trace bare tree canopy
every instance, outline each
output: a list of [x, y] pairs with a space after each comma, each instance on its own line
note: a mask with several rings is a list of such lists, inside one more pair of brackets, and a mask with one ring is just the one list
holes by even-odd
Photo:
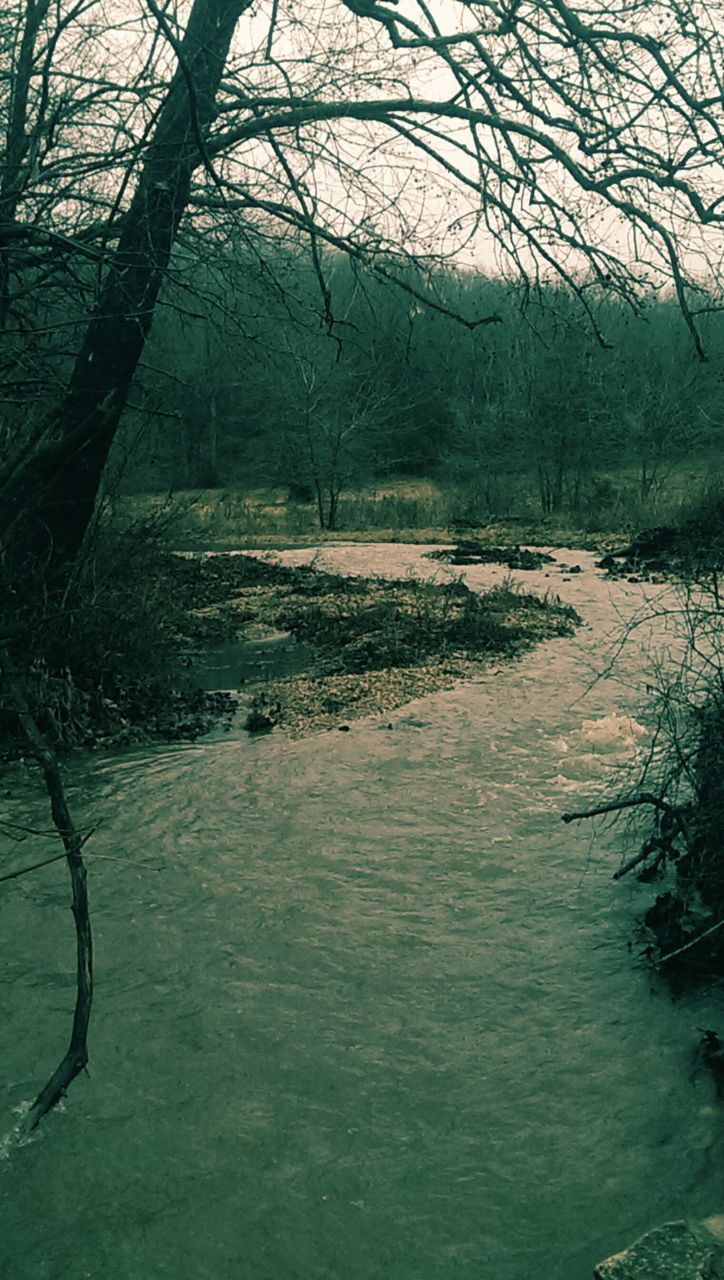
[[[540, 0], [369, 3], [365, 0], [195, 0], [191, 5], [133, 0], [110, 7], [101, 0], [15, 0], [0, 16], [2, 165], [0, 181], [0, 311], [19, 400], [32, 388], [46, 333], [59, 334], [55, 400], [39, 418], [31, 455], [15, 457], [3, 483], [0, 528], [7, 531], [30, 511], [53, 558], [72, 558], [82, 537], [177, 237], [227, 227], [262, 255], [269, 239], [296, 237], [309, 245], [331, 326], [322, 250], [327, 244], [389, 276], [406, 257], [461, 259], [532, 282], [555, 275], [576, 293], [596, 324], [591, 298], [601, 289], [637, 307], [653, 288], [672, 287], [698, 352], [704, 355], [696, 316], [715, 304], [721, 266], [724, 7], [721, 3], [627, 0], [604, 4]], [[460, 316], [471, 326], [496, 317]]]

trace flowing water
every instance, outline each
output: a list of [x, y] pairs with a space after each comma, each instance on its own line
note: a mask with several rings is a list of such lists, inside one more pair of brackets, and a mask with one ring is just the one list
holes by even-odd
[[[278, 733], [98, 757], [73, 767], [71, 794], [80, 818], [102, 824], [88, 849], [98, 969], [90, 1070], [28, 1145], [10, 1147], [0, 1166], [0, 1274], [10, 1280], [161, 1280], [436, 1280], [462, 1274], [481, 1280], [588, 1280], [594, 1262], [666, 1217], [720, 1212], [724, 1206], [723, 1123], [709, 1078], [691, 1072], [696, 1032], [719, 1015], [712, 995], [675, 1004], [652, 984], [627, 947], [633, 920], [652, 890], [610, 877], [622, 855], [621, 832], [560, 823], [562, 810], [598, 800], [611, 775], [644, 741], [640, 710], [647, 670], [647, 628], [633, 634], [613, 675], [590, 686], [620, 626], [654, 589], [604, 581], [586, 553], [563, 552], [549, 572], [516, 575], [535, 588], [553, 588], [580, 610], [585, 626], [469, 683], [337, 731], [289, 743]], [[32, 1096], [65, 1046], [73, 997], [72, 925], [62, 863], [2, 886], [0, 913], [3, 948], [1, 1113], [10, 1129], [13, 1108]], [[450, 574], [413, 547], [341, 546], [325, 550], [321, 566], [355, 572]], [[502, 579], [504, 570], [475, 567], [464, 574], [472, 586]], [[561, 573], [560, 563], [581, 565], [581, 574]]]

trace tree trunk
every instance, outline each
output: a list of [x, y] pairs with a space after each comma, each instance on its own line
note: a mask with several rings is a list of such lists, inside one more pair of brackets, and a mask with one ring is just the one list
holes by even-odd
[[150, 327], [157, 298], [183, 212], [188, 203], [192, 174], [203, 158], [203, 141], [214, 114], [214, 103], [235, 25], [252, 0], [194, 0], [185, 36], [178, 49], [178, 64], [104, 283], [75, 364], [64, 399], [46, 427], [44, 446], [11, 478], [0, 498], [0, 536], [21, 522], [25, 526], [14, 541], [52, 571], [63, 570], [77, 555], [95, 505], [102, 473]]

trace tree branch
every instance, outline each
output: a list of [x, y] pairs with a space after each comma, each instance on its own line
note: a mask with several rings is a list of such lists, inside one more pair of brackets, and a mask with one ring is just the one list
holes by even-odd
[[685, 944], [661, 957], [658, 961], [659, 964], [663, 964], [672, 959], [686, 952], [695, 946], [700, 942], [724, 926], [724, 920], [722, 920], [702, 932]]
[[81, 852], [84, 840], [74, 825], [68, 806], [56, 755], [35, 720], [20, 680], [7, 654], [0, 647], [0, 669], [13, 701], [18, 720], [32, 752], [38, 761], [44, 778], [54, 824], [63, 842], [71, 883], [73, 913], [76, 937], [76, 999], [70, 1039], [66, 1053], [24, 1118], [22, 1129], [32, 1131], [64, 1095], [69, 1085], [88, 1063], [87, 1037], [92, 1005], [93, 983], [93, 945], [88, 902], [86, 869]]
[[[604, 804], [586, 811], [562, 814], [562, 821], [567, 823], [644, 806], [653, 807], [669, 815], [678, 828], [688, 848], [691, 838], [688, 824], [682, 808], [672, 805], [652, 792], [641, 792], [637, 796]], [[617, 881], [650, 857], [651, 850], [645, 849], [627, 862], [615, 872], [612, 878]]]

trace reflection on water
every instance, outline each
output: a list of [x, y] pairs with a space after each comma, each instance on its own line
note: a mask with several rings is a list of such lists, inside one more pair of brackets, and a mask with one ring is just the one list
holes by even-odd
[[[707, 1001], [676, 1005], [657, 994], [626, 949], [633, 919], [648, 890], [609, 878], [620, 857], [616, 833], [562, 825], [560, 811], [595, 799], [643, 742], [646, 629], [637, 630], [614, 677], [593, 684], [621, 619], [641, 607], [643, 587], [602, 581], [583, 552], [574, 554], [582, 574], [519, 575], [569, 598], [586, 620], [577, 637], [553, 639], [517, 664], [337, 733], [287, 743], [280, 734], [111, 756], [76, 767], [73, 796], [83, 818], [103, 818], [91, 874], [99, 969], [90, 1079], [76, 1081], [65, 1110], [47, 1120], [37, 1141], [13, 1152], [0, 1171], [3, 1261], [12, 1280], [65, 1280], [66, 1276], [190, 1280], [436, 1280], [456, 1272], [499, 1280], [586, 1280], [596, 1259], [666, 1217], [717, 1212], [724, 1202], [720, 1118], [708, 1078], [691, 1078], [690, 1046], [716, 1015]], [[72, 997], [71, 925], [62, 866], [4, 886], [0, 914], [4, 947], [2, 1115], [33, 1093], [66, 1040]], [[414, 569], [445, 578], [455, 571], [424, 561], [416, 547], [326, 548], [322, 567], [397, 575]], [[488, 566], [465, 571], [471, 586], [502, 579], [506, 573]]]

